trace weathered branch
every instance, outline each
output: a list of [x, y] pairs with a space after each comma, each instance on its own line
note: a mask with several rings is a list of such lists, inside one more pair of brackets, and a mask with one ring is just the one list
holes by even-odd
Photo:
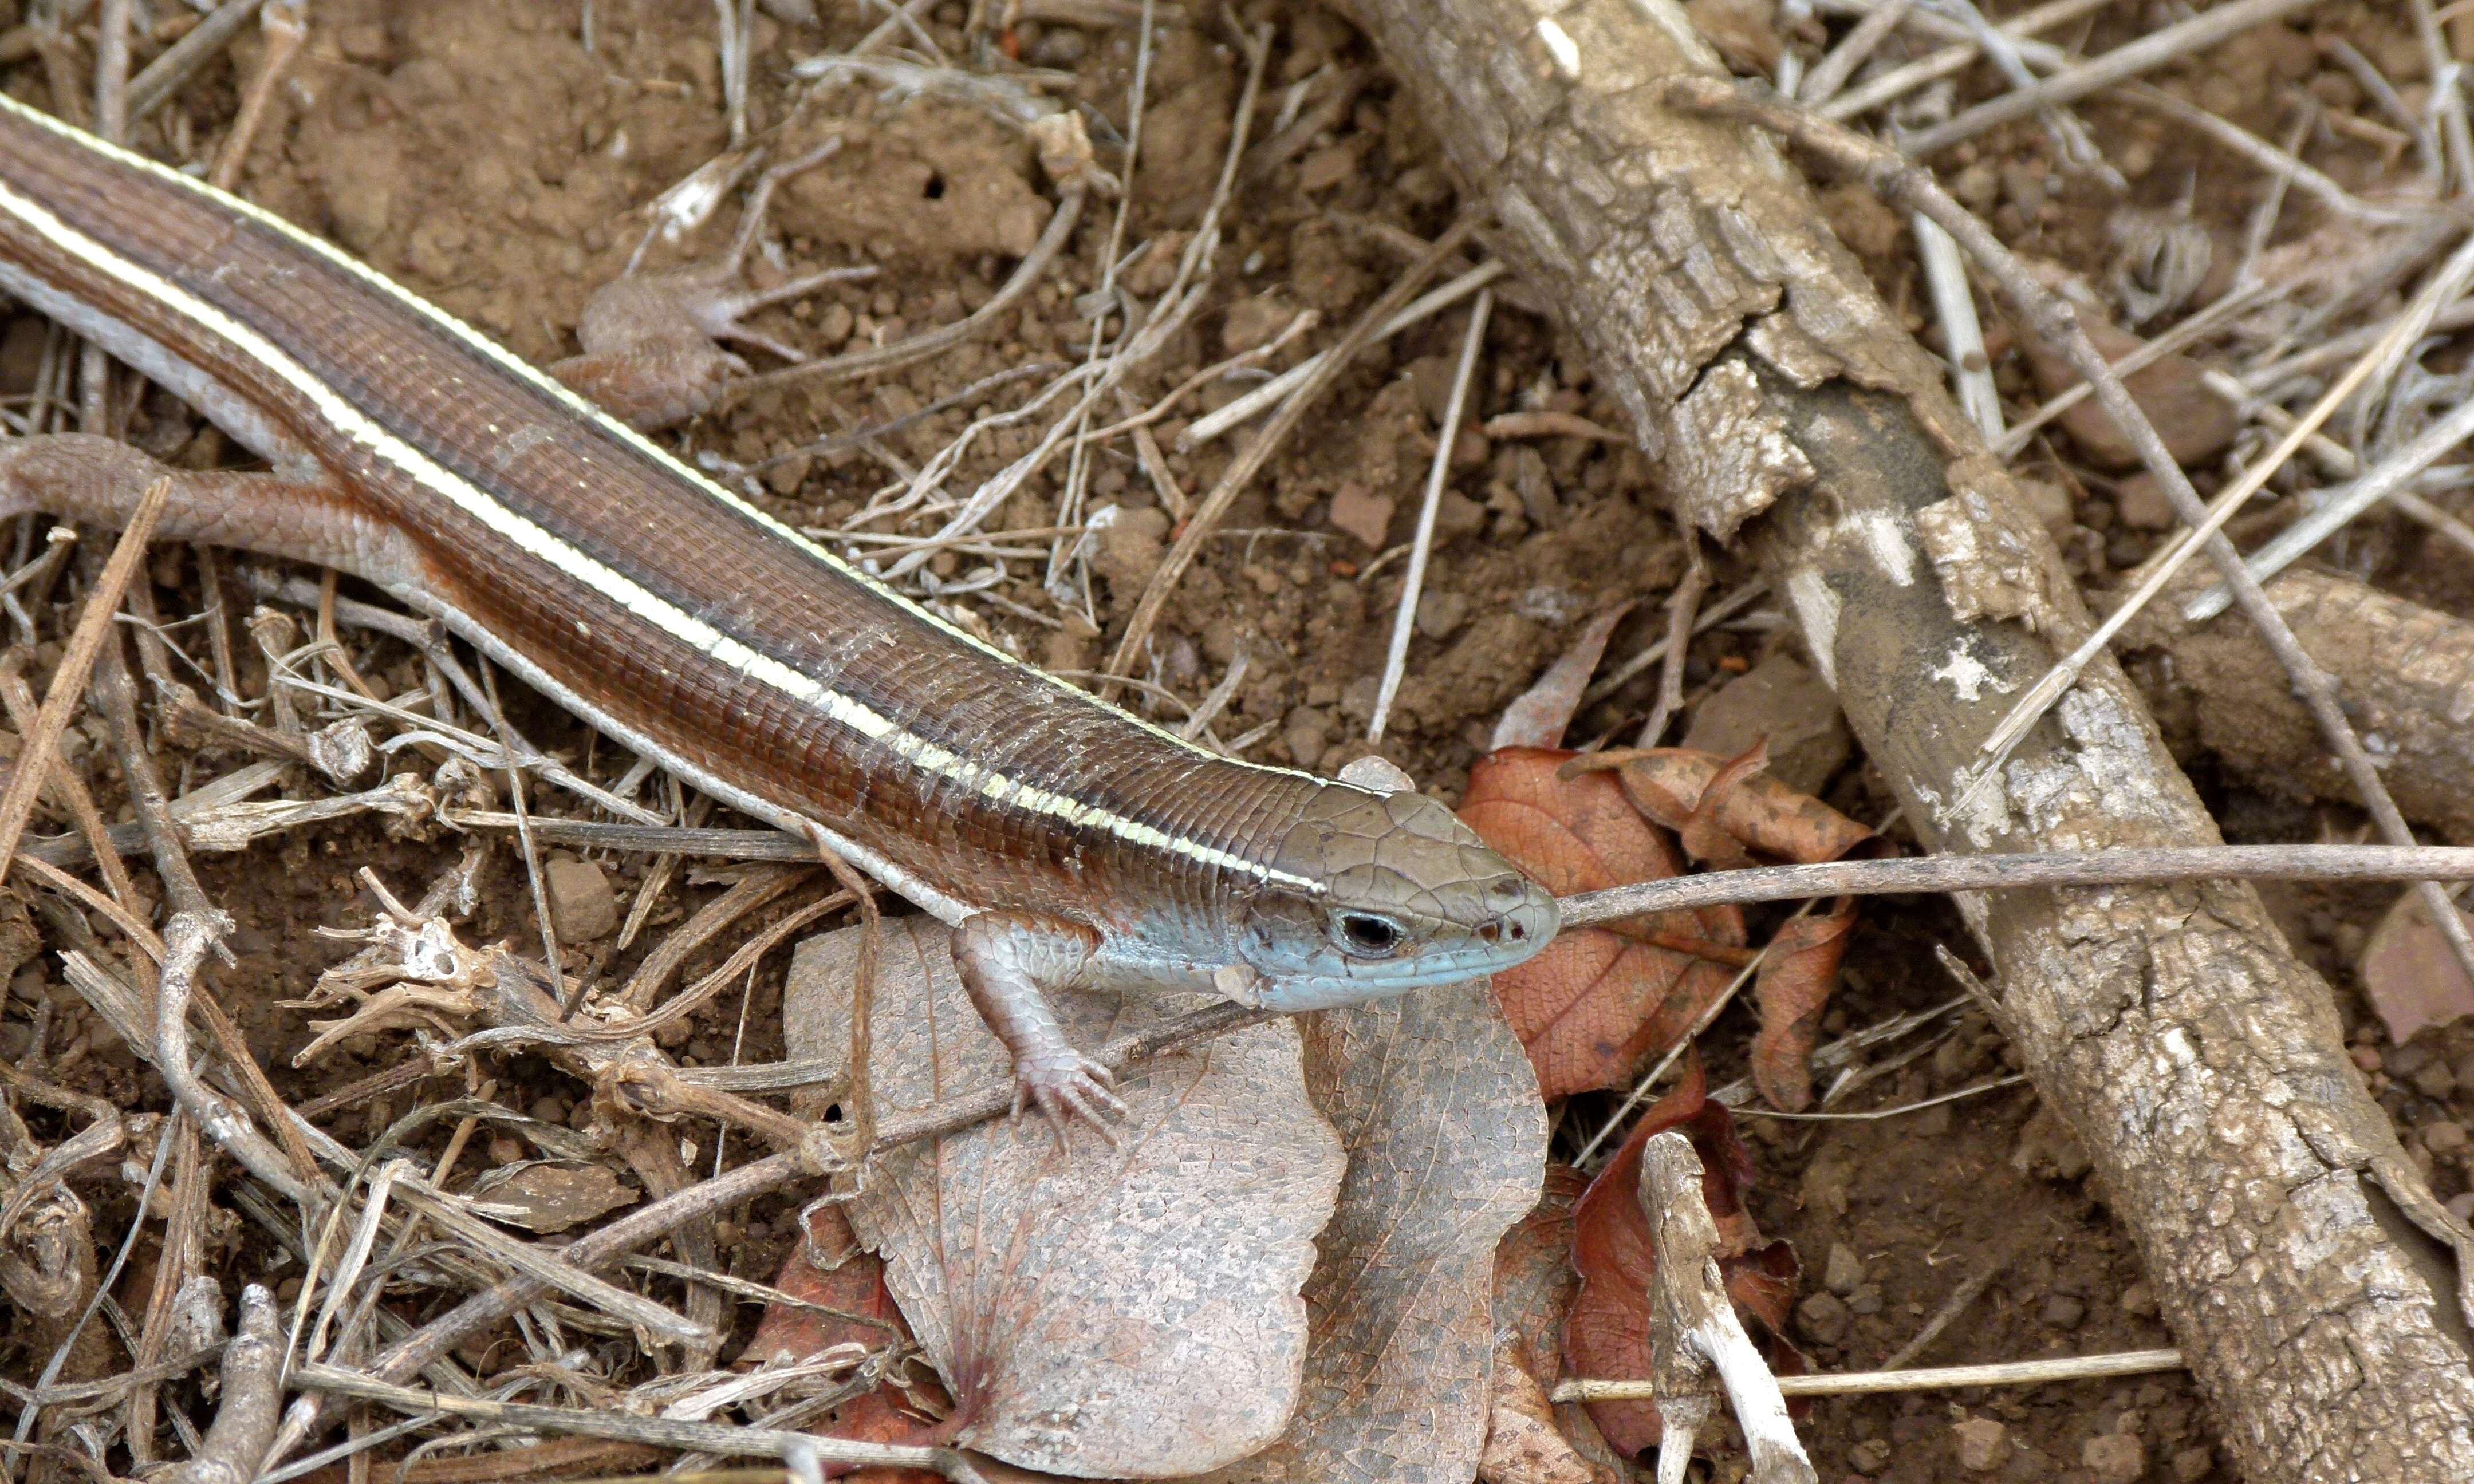
[[[1565, 315], [1662, 472], [1682, 516], [1722, 539], [1743, 535], [1916, 828], [1944, 854], [2216, 845], [2220, 838], [2116, 664], [2095, 663], [1971, 810], [1951, 807], [1982, 740], [2014, 696], [2090, 629], [2050, 541], [1942, 387], [1940, 368], [1909, 340], [1829, 230], [1810, 192], [1767, 139], [1664, 108], [1667, 82], [1721, 73], [1679, 9], [1656, 0], [1358, 0], [1354, 4], [1476, 194], [1503, 224], [1495, 247]], [[2007, 892], [1960, 901], [2001, 975], [2003, 1019], [2040, 1090], [2080, 1132], [2248, 1479], [2474, 1477], [2474, 1367], [2446, 1254], [2474, 1240], [2435, 1203], [2346, 1060], [2327, 986], [2294, 958], [2248, 887], [2204, 881], [2172, 887]]]

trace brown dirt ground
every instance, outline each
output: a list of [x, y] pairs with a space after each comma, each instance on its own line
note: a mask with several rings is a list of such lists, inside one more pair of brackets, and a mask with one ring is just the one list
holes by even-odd
[[[636, 208], [725, 147], [711, 7], [698, 0], [597, 0], [589, 53], [578, 0], [512, 6], [493, 0], [319, 0], [310, 49], [293, 68], [240, 179], [245, 194], [347, 247], [540, 362], [570, 353], [586, 296], [622, 271], [643, 228]], [[1797, 1336], [1823, 1369], [1878, 1365], [1968, 1278], [2000, 1261], [2001, 1277], [1918, 1361], [1941, 1364], [2167, 1345], [2138, 1262], [2079, 1160], [2022, 1089], [1877, 1122], [1746, 1122], [1764, 1177], [1753, 1208], [1766, 1230], [1797, 1243], [1815, 1297], [1834, 1245], [1854, 1255], [1847, 1292], [1804, 1300]], [[1330, 769], [1358, 753], [1400, 573], [1368, 566], [1410, 530], [1462, 320], [1453, 313], [1403, 337], [1346, 374], [1181, 586], [1157, 635], [1157, 680], [1191, 700], [1245, 648], [1250, 670], [1219, 731], [1264, 731], [1251, 755]], [[1640, 459], [1575, 437], [1496, 443], [1470, 432], [1456, 451], [1435, 569], [1388, 754], [1455, 797], [1494, 716], [1593, 611], [1623, 595], [1646, 598], [1611, 653], [1649, 643], [1683, 555]], [[843, 153], [788, 191], [772, 224], [784, 260], [756, 274], [866, 261], [883, 275], [765, 313], [760, 326], [816, 351], [951, 322], [984, 300], [1045, 221], [1049, 197], [1019, 136], [965, 105], [850, 89], [793, 128], [842, 127]], [[1448, 220], [1453, 193], [1431, 142], [1378, 72], [1325, 129], [1248, 171], [1212, 308], [1131, 389], [1142, 404], [1298, 308], [1345, 324], [1403, 265], [1368, 222], [1431, 237]], [[400, 1040], [360, 1041], [308, 1070], [289, 1066], [310, 1031], [289, 1000], [350, 949], [314, 932], [369, 921], [361, 866], [408, 896], [453, 857], [456, 844], [353, 823], [206, 862], [206, 886], [242, 922], [219, 986], [285, 1095], [304, 1100], [393, 1063]], [[1807, 1430], [1825, 1478], [1958, 1479], [1949, 1424], [1968, 1415], [2000, 1419], [2020, 1448], [2001, 1479], [2091, 1482], [2081, 1450], [2102, 1432], [2139, 1435], [2154, 1480], [2223, 1479], [2206, 1409], [2178, 1376], [2128, 1381], [1827, 1401]], [[888, 379], [760, 396], [672, 440], [742, 464], [924, 408], [1000, 370], [1076, 355], [1107, 229], [1104, 213], [1079, 229], [1065, 263], [994, 336]], [[2448, 1197], [2465, 1188], [2462, 1130], [2474, 1092], [2474, 1031], [2389, 1049], [2365, 1017], [2349, 965], [2387, 897], [2364, 891], [2278, 895], [2292, 936], [2337, 983], [2379, 1089]], [[1242, 71], [1233, 48], [1186, 29], [1159, 48], [1128, 243], [1191, 229], [1225, 149]], [[2359, 102], [2315, 40], [2343, 35], [2409, 81], [2421, 58], [2390, 10], [2349, 2], [2232, 44], [2166, 82], [2262, 133], [2278, 129], [2278, 91], [2304, 86], [2338, 109]], [[2100, 271], [2110, 201], [2054, 170], [2045, 137], [2023, 127], [1957, 152], [1956, 182], [2012, 242]], [[2180, 202], [2229, 247], [2258, 181], [2148, 114], [2098, 103], [2083, 114], [2148, 207]], [[1892, 899], [1869, 910], [1828, 1029], [1854, 1029], [1951, 996], [1930, 949], [1965, 937], [1940, 903]], [[52, 1073], [126, 1104], [162, 1105], [165, 1095], [37, 958], [12, 983], [0, 1054], [22, 1059], [42, 1033]], [[1550, 407], [1622, 424], [1552, 324], [1508, 304], [1495, 320], [1474, 412]], [[1132, 51], [1128, 32], [1026, 24], [1014, 38], [1050, 88], [1122, 132]], [[2072, 494], [2064, 544], [2091, 586], [2141, 558], [2155, 537], [2122, 523], [2112, 489], [2059, 442], [2039, 442], [2023, 465]], [[1102, 554], [1098, 632], [1038, 627], [993, 606], [973, 610], [1009, 649], [1062, 669], [1099, 661], [1159, 553], [1139, 543]], [[2346, 565], [2420, 600], [2474, 616], [2474, 580], [2406, 526], [2367, 522], [2341, 554]], [[887, 475], [875, 457], [851, 446], [773, 469], [758, 497], [794, 524], [837, 527]], [[1249, 0], [1241, 15], [1278, 27], [1264, 108], [1328, 62], [1372, 67], [1362, 39], [1312, 8]], [[2010, 1064], [1996, 1033], [1971, 1015], [1944, 1043], [1855, 1101], [1889, 1108], [1966, 1085]], [[221, 140], [260, 43], [247, 36], [141, 143], [185, 158]], [[1829, 194], [1834, 220], [1930, 341], [1902, 224], [1844, 188]], [[753, 127], [780, 121], [786, 60], [849, 46], [858, 8], [834, 7], [822, 28], [760, 23]], [[2268, 841], [2347, 834], [2354, 820], [2270, 803], [2208, 775], [2233, 836]], [[499, 1099], [551, 1121], [585, 1121], [591, 1110], [546, 1063], [520, 1057], [496, 1066]], [[766, 1279], [790, 1247], [793, 1204], [771, 1202], [724, 1232], [732, 1270]], [[1694, 647], [1688, 677], [1696, 699], [1787, 639], [1756, 626], [1716, 633]], [[499, 851], [473, 937], [538, 942], [520, 865]], [[185, 412], [150, 399], [134, 436], [195, 460], [218, 455]], [[741, 1008], [730, 995], [677, 1038], [685, 1061], [729, 1060]], [[882, 441], [912, 467], [956, 437], [973, 406], [925, 415]], [[755, 981], [740, 1059], [778, 1056], [779, 963]], [[1157, 503], [1122, 443], [1099, 456], [1094, 503]], [[299, 1281], [233, 1220], [218, 1252], [228, 1275]], [[1062, 461], [991, 523], [1001, 533], [1053, 525]], [[1637, 725], [1655, 674], [1583, 715], [1577, 740]], [[407, 1092], [330, 1114], [335, 1136], [362, 1143], [412, 1105]], [[40, 328], [19, 318], [0, 345], [0, 390], [25, 391]], [[1332, 498], [1393, 502], [1379, 547], [1331, 525]], [[963, 459], [957, 484], [982, 480], [1029, 447], [1030, 432], [1006, 430]], [[1848, 813], [1878, 819], [1887, 800], [1857, 761], [1825, 790]], [[2370, 145], [2338, 138], [2311, 157], [2341, 180], [2365, 180], [2380, 164]], [[587, 740], [546, 706], [522, 700], [516, 720], [581, 759]], [[154, 572], [167, 612], [197, 611], [195, 571], [171, 555]], [[1229, 457], [1225, 443], [1169, 462], [1185, 491], [1206, 489]], [[1709, 1040], [1715, 1080], [1736, 1075], [1749, 1027], [1730, 1018]], [[716, 889], [694, 877], [654, 919], [646, 944]], [[734, 223], [734, 204], [683, 250], [655, 248], [655, 264], [711, 251]], [[409, 685], [403, 650], [363, 645], [364, 671]], [[958, 2], [930, 16], [939, 42], [967, 56]], [[142, 1244], [120, 1297], [142, 1308], [153, 1258]], [[1044, 613], [1033, 562], [999, 590]], [[48, 105], [43, 66], [11, 72], [12, 92]], [[643, 864], [624, 856], [601, 862], [627, 901]], [[97, 1229], [124, 1230], [131, 1198], [106, 1198]], [[109, 778], [100, 731], [71, 745]], [[2461, 1133], [2433, 1157], [2420, 1131], [2451, 1121]], [[2002, 360], [2004, 391], [2028, 395], [2024, 371]], [[1605, 1110], [1589, 1099], [1564, 1123], [1588, 1128]], [[1244, 389], [1207, 386], [1190, 416]], [[2108, 16], [2090, 46], [2128, 34]]]

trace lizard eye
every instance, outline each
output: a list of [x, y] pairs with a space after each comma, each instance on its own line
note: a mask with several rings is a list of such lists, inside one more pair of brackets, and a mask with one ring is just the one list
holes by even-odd
[[1397, 949], [1405, 937], [1404, 929], [1387, 919], [1366, 914], [1346, 913], [1337, 919], [1338, 934], [1343, 945], [1354, 955], [1369, 958], [1387, 958]]

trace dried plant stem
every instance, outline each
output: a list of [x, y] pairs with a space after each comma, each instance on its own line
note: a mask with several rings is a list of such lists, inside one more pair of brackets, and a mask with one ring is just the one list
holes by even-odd
[[31, 732], [24, 737], [15, 768], [0, 800], [0, 876], [14, 857], [65, 728], [110, 628], [114, 611], [145, 555], [148, 540], [169, 496], [172, 482], [166, 478], [150, 485], [124, 529], [73, 631]]
[[1806, 106], [1817, 108], [1833, 98], [1853, 76], [1855, 72], [1898, 27], [1914, 6], [1917, 0], [1886, 0], [1871, 11], [1799, 85], [1796, 97]]
[[1719, 905], [1856, 895], [2157, 884], [2210, 880], [2474, 880], [2474, 848], [2431, 847], [2275, 845], [1923, 857], [1755, 868], [1638, 883], [1562, 898], [1563, 923], [1566, 929], [1653, 913]]
[[1123, 677], [1130, 674], [1172, 590], [1232, 504], [1384, 323], [1472, 236], [1486, 214], [1467, 211], [1359, 317], [1256, 437], [1235, 457], [1210, 492], [1203, 498], [1146, 588], [1104, 671], [1116, 680], [1102, 686], [1102, 700], [1114, 700]]
[[[2204, 551], [2235, 594], [2235, 600], [2304, 698], [2324, 738], [2384, 837], [2394, 846], [2411, 846], [2414, 838], [2343, 711], [2333, 680], [2314, 662], [2218, 527], [2338, 404], [2388, 358], [2389, 347], [2418, 331], [2460, 279], [2453, 261], [2384, 341], [2263, 461], [2226, 491], [2212, 513], [2064, 299], [2044, 290], [2000, 239], [1944, 191], [1932, 175], [1875, 141], [1775, 101], [1758, 99], [1711, 79], [1681, 79], [1669, 84], [1668, 97], [1679, 107], [1744, 119], [1777, 131], [1863, 177], [1879, 196], [1931, 216], [1966, 248], [2022, 321], [2045, 342], [2063, 350], [2191, 530], [2179, 552]], [[2005, 753], [2169, 575], [2174, 564], [2170, 560], [2070, 658], [2025, 697], [1984, 746], [1989, 758], [1960, 796], [1953, 813], [1997, 776]], [[2474, 941], [2439, 888], [2426, 881], [2420, 888], [2426, 907], [2469, 975], [2474, 975]], [[2294, 8], [2295, 0], [2240, 0], [2206, 12], [2190, 26], [2253, 11], [2247, 25]], [[2459, 258], [2474, 253], [2470, 241]]]
[[[641, 1207], [556, 1251], [556, 1259], [585, 1274], [609, 1266], [638, 1248], [666, 1236], [689, 1223], [723, 1212], [801, 1180], [813, 1179], [817, 1166], [803, 1152], [788, 1151], [765, 1157]], [[393, 1344], [369, 1364], [366, 1372], [383, 1382], [400, 1383], [449, 1352], [458, 1343], [547, 1291], [540, 1280], [519, 1273], [475, 1295]], [[882, 1123], [868, 1151], [870, 1159], [918, 1139], [942, 1137], [1008, 1113], [1013, 1095], [1010, 1083], [991, 1083], [982, 1089]], [[1224, 1003], [1108, 1043], [1096, 1058], [1116, 1074], [1156, 1055], [1261, 1022], [1268, 1013]], [[318, 1399], [303, 1399], [286, 1420], [271, 1463], [312, 1437], [329, 1416]]]
[[1369, 730], [1368, 741], [1380, 743], [1404, 672], [1443, 495], [1445, 490], [1470, 385], [1493, 306], [1492, 291], [1481, 291], [1472, 308], [1464, 338], [1424, 491]]
[[1698, 533], [1687, 530], [1685, 536], [1689, 560], [1686, 573], [1668, 598], [1666, 634], [1660, 647], [1665, 653], [1656, 701], [1635, 745], [1640, 748], [1658, 748], [1674, 716], [1682, 709], [1690, 639], [1696, 632], [1701, 602], [1710, 585], [1710, 573], [1701, 550]]
[[215, 1418], [197, 1455], [161, 1475], [166, 1484], [249, 1484], [255, 1479], [280, 1413], [284, 1353], [274, 1299], [266, 1288], [252, 1282], [242, 1290], [238, 1329], [223, 1355], [221, 1400]]
[[[2030, 1361], [1882, 1372], [1808, 1375], [1778, 1377], [1779, 1389], [1787, 1396], [1860, 1395], [1888, 1392], [1953, 1389], [1982, 1386], [2039, 1385], [2056, 1381], [2157, 1374], [2186, 1369], [2179, 1350], [2161, 1349]], [[1652, 1400], [1651, 1382], [1583, 1378], [1564, 1381], [1551, 1394], [1555, 1401]]]
[[721, 1454], [777, 1456], [791, 1464], [794, 1476], [820, 1477], [815, 1465], [827, 1462], [863, 1467], [927, 1469], [963, 1484], [975, 1484], [983, 1477], [958, 1449], [862, 1443], [798, 1432], [657, 1417], [640, 1417], [615, 1410], [592, 1410], [510, 1403], [403, 1387], [333, 1366], [311, 1364], [295, 1367], [292, 1380], [304, 1389], [377, 1402], [405, 1412], [442, 1414], [527, 1429]]
[[2188, 20], [2143, 36], [2089, 61], [2055, 74], [2032, 87], [2012, 89], [1905, 140], [1908, 151], [1920, 158], [1998, 126], [2086, 96], [2315, 4], [2318, 0], [2238, 0], [2208, 10]]
[[1652, 1339], [1652, 1394], [1662, 1426], [1657, 1464], [1658, 1484], [1683, 1484], [1698, 1432], [1710, 1420], [1720, 1389], [1738, 1419], [1750, 1456], [1752, 1484], [1814, 1484], [1818, 1477], [1795, 1432], [1779, 1383], [1739, 1318], [1718, 1268], [1719, 1233], [1703, 1195], [1705, 1169], [1686, 1136], [1671, 1129], [1651, 1138], [1642, 1153], [1637, 1197], [1649, 1225], [1656, 1257], [1653, 1294], [1661, 1322]]
[[190, 75], [221, 51], [255, 15], [265, 0], [228, 0], [138, 73], [128, 86], [128, 116], [133, 120], [143, 119], [160, 106]]

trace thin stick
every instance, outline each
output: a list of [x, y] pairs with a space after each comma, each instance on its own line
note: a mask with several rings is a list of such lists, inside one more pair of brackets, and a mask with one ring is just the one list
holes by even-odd
[[[2148, 340], [2111, 365], [2117, 376], [2126, 378], [2191, 345], [2240, 310], [2250, 306], [2268, 292], [2265, 285], [2252, 283], [2232, 290], [2158, 337]], [[2083, 380], [2055, 395], [1993, 442], [1994, 452], [2004, 458], [2014, 457], [2027, 446], [2034, 433], [2094, 394], [2092, 386]]]
[[1924, 1326], [1882, 1363], [1880, 1371], [1897, 1373], [1907, 1367], [2005, 1271], [2025, 1244], [2024, 1238], [2014, 1237], [2010, 1244], [1996, 1252], [1977, 1271], [1954, 1289]]
[[[2255, 580], [2263, 584], [2305, 555], [2338, 530], [2376, 505], [2405, 490], [2429, 467], [2474, 434], [2474, 401], [2462, 403], [2410, 443], [2317, 508], [2311, 511], [2251, 555], [2245, 564]], [[2232, 601], [2229, 591], [2219, 584], [2184, 605], [2184, 613], [2194, 621], [2201, 621], [2221, 611]]]
[[245, 165], [277, 84], [305, 41], [307, 30], [305, 0], [269, 0], [258, 16], [265, 42], [259, 67], [243, 92], [240, 108], [211, 173], [211, 184], [228, 191], [233, 189]]
[[1369, 728], [1368, 741], [1381, 742], [1404, 670], [1443, 494], [1446, 487], [1468, 392], [1493, 304], [1492, 290], [1482, 290], [1472, 307], [1430, 468], [1393, 628], [1388, 653]]
[[1802, 81], [1796, 96], [1807, 107], [1817, 108], [1836, 95], [1857, 69], [1904, 20], [1917, 0], [1886, 0], [1864, 16], [1832, 52]]
[[[2035, 1385], [2055, 1381], [2137, 1376], [2184, 1370], [2187, 1366], [2179, 1350], [2163, 1349], [2055, 1359], [1899, 1371], [1808, 1375], [1778, 1377], [1780, 1390], [1787, 1396], [1850, 1395], [2004, 1385]], [[1653, 1399], [1650, 1381], [1582, 1378], [1564, 1381], [1551, 1393], [1554, 1401], [1633, 1400]]]
[[[2189, 555], [2203, 549], [2234, 593], [2237, 604], [2287, 673], [2367, 812], [2389, 844], [2409, 847], [2415, 839], [2343, 710], [2333, 681], [2313, 659], [2218, 528], [2360, 384], [2415, 335], [2474, 273], [2474, 238], [2469, 238], [2423, 289], [2390, 333], [2260, 463], [2223, 492], [2213, 509], [2204, 503], [2144, 413], [2087, 336], [2071, 305], [2042, 288], [2001, 240], [1942, 189], [1933, 176], [1872, 140], [1787, 107], [1753, 98], [1712, 79], [1695, 78], [1671, 83], [1667, 96], [1679, 105], [1759, 122], [1861, 173], [1880, 196], [1928, 213], [1967, 248], [2023, 321], [2048, 344], [2061, 347], [2191, 530], [2182, 543], [2069, 659], [2054, 667], [2012, 711], [1986, 745], [1987, 760], [1946, 813], [1955, 818], [2000, 771], [2000, 762], [2025, 731]], [[2416, 890], [2461, 966], [2474, 976], [2474, 936], [2438, 885], [2423, 881]], [[2200, 16], [2202, 22], [2255, 7], [2254, 0], [2240, 0]]]
[[[1317, 353], [1221, 408], [1198, 419], [1175, 439], [1176, 449], [1184, 453], [1223, 435], [1289, 397], [1321, 371], [1332, 349]], [[1405, 304], [1369, 337], [1367, 344], [1378, 344], [1430, 318], [1505, 276], [1509, 269], [1500, 261], [1491, 261], [1466, 271], [1427, 294]]]
[[[1672, 649], [1672, 635], [1667, 635], [1631, 657], [1586, 690], [1581, 701], [1586, 706], [1606, 698], [1659, 661]], [[1691, 628], [1694, 634], [1702, 634], [1739, 613], [1769, 591], [1764, 580], [1756, 579], [1723, 600], [1701, 610]]]
[[[1346, 331], [1271, 420], [1232, 461], [1154, 573], [1105, 669], [1113, 679], [1129, 674], [1176, 585], [1231, 505], [1356, 356], [1438, 269], [1470, 238], [1488, 214], [1482, 209], [1467, 210]], [[1102, 700], [1113, 700], [1119, 686], [1113, 681], [1102, 686]]]
[[1909, 153], [1922, 158], [1989, 129], [2085, 96], [2316, 4], [2318, 0], [2235, 0], [2115, 49], [2085, 63], [2055, 74], [2032, 87], [2013, 89], [1904, 141]]
[[[1965, 70], [1977, 60], [1980, 50], [1974, 36], [1951, 22], [1952, 43], [1925, 58], [1889, 70], [1817, 106], [1823, 116], [1840, 121], [1868, 112], [1932, 83]], [[2050, 0], [2047, 4], [2008, 19], [2001, 30], [2031, 61], [2037, 56], [2023, 43], [2109, 5], [2113, 0]], [[1872, 6], [1865, 4], [1831, 7], [1871, 14]], [[1930, 12], [1910, 12], [1909, 21], [1921, 21]]]
[[927, 1469], [957, 1481], [979, 1481], [982, 1476], [958, 1449], [864, 1443], [806, 1433], [658, 1417], [640, 1417], [615, 1410], [592, 1410], [510, 1403], [393, 1385], [354, 1372], [321, 1364], [305, 1364], [292, 1370], [293, 1383], [308, 1390], [378, 1402], [400, 1411], [464, 1417], [528, 1429], [733, 1455], [775, 1455], [794, 1465], [793, 1474], [812, 1471], [821, 1461], [867, 1467]]
[[1962, 409], [1976, 423], [1989, 445], [2000, 445], [2004, 433], [2000, 393], [1995, 385], [1965, 264], [1949, 233], [1920, 211], [1910, 218], [1924, 276], [1944, 332], [1950, 372]]
[[1682, 709], [1689, 645], [1701, 601], [1711, 581], [1695, 530], [1685, 533], [1689, 560], [1686, 572], [1669, 597], [1666, 632], [1662, 644], [1664, 658], [1657, 699], [1637, 741], [1637, 748], [1657, 748], [1676, 713]]
[[69, 640], [47, 692], [33, 731], [24, 737], [15, 769], [0, 798], [0, 875], [5, 875], [31, 817], [38, 794], [79, 695], [83, 692], [119, 604], [145, 553], [147, 543], [168, 499], [172, 483], [168, 478], [156, 481], [146, 491], [113, 550]]
[[139, 72], [128, 86], [128, 113], [131, 121], [141, 120], [162, 104], [193, 72], [219, 52], [255, 16], [264, 0], [228, 0]]
[[1711, 906], [1831, 897], [2120, 885], [2160, 885], [2207, 880], [2308, 880], [2312, 881], [2474, 880], [2474, 847], [2277, 845], [2137, 849], [1845, 861], [1717, 872], [1633, 884], [1561, 898], [1562, 923], [1565, 930], [1637, 916]]

